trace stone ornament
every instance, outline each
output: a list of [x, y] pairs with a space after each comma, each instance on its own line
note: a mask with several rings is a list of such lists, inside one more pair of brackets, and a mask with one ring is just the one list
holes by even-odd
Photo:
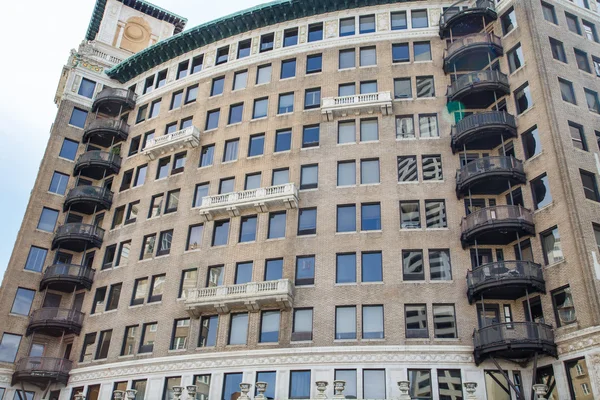
[[125, 392], [120, 390], [115, 390], [113, 393], [113, 399], [116, 400], [123, 400], [125, 395]]
[[250, 398], [248, 395], [249, 392], [252, 385], [253, 384], [247, 383], [239, 383], [241, 394], [238, 399], [239, 400], [250, 400]]
[[410, 382], [408, 381], [398, 381], [397, 383], [400, 393], [399, 400], [410, 400], [411, 398], [409, 393], [410, 387]]
[[548, 386], [544, 384], [535, 384], [534, 383], [533, 388], [538, 400], [544, 400], [546, 399], [545, 396], [548, 390]]
[[259, 400], [266, 399], [265, 395], [264, 394], [266, 391], [268, 384], [265, 382], [256, 382], [256, 389], [258, 394], [255, 396], [255, 400]]
[[75, 400], [85, 400], [85, 397], [82, 392], [78, 392], [80, 393], [77, 393], [74, 397]]
[[174, 386], [173, 389], [173, 400], [180, 400], [184, 387], [182, 386]]
[[335, 20], [326, 21], [325, 26], [325, 32], [326, 38], [330, 38], [337, 37], [338, 27], [338, 23], [337, 19]]
[[345, 396], [343, 393], [345, 389], [346, 382], [343, 380], [334, 380], [333, 384], [334, 386], [334, 398], [345, 398]]
[[197, 392], [197, 388], [195, 385], [191, 385], [186, 387], [187, 392], [190, 400], [195, 399], [195, 396]]
[[316, 383], [318, 393], [316, 396], [317, 399], [326, 399], [327, 397], [325, 393], [326, 389], [327, 389], [328, 383], [327, 381], [318, 381], [314, 382]]
[[477, 398], [475, 394], [477, 386], [477, 382], [464, 382], [463, 385], [464, 386], [467, 393], [466, 399], [469, 400], [473, 400], [477, 399]]
[[128, 400], [131, 400], [135, 399], [137, 392], [137, 390], [131, 389], [127, 390], [126, 391], [126, 395]]

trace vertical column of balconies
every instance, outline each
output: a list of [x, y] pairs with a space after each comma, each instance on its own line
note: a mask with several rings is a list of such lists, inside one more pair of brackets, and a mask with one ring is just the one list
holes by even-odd
[[[523, 163], [506, 153], [505, 140], [518, 136], [515, 118], [498, 107], [499, 100], [510, 92], [508, 79], [493, 62], [504, 54], [501, 40], [486, 28], [497, 18], [494, 1], [478, 0], [473, 4], [466, 1], [456, 4], [445, 11], [440, 19], [440, 37], [448, 42], [444, 60], [444, 71], [451, 76], [451, 84], [448, 88], [447, 95], [450, 110], [455, 110], [456, 122], [452, 129], [452, 151], [462, 153], [463, 163], [456, 176], [456, 191], [458, 199], [466, 197], [470, 212], [461, 222], [461, 239], [463, 248], [472, 247], [475, 252], [476, 264], [467, 276], [469, 303], [480, 301], [485, 316], [484, 299], [503, 300], [515, 300], [536, 292], [545, 293], [545, 283], [540, 265], [521, 259], [520, 237], [535, 234], [532, 211], [515, 204], [512, 196], [513, 186], [524, 184], [526, 179]], [[552, 327], [544, 324], [532, 322], [509, 322], [488, 324], [484, 315], [483, 326], [474, 333], [474, 354], [477, 365], [488, 358], [528, 359], [539, 352], [556, 356]], [[480, 266], [478, 245], [505, 245], [517, 241], [519, 260], [492, 262]], [[509, 195], [508, 205], [496, 205], [474, 210], [472, 195], [498, 195], [507, 191]], [[469, 162], [467, 151], [492, 150], [501, 145], [501, 156], [478, 158]]]

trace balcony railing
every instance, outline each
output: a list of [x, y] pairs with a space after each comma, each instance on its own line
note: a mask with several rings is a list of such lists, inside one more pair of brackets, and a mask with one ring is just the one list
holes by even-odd
[[336, 116], [344, 116], [352, 114], [359, 114], [364, 113], [371, 114], [376, 112], [380, 112], [385, 115], [390, 115], [392, 112], [392, 99], [391, 92], [377, 92], [375, 93], [359, 94], [355, 95], [323, 98], [322, 113], [327, 115], [328, 120], [332, 120]]
[[200, 141], [200, 132], [194, 125], [181, 130], [155, 138], [148, 141], [144, 150], [144, 154], [152, 161], [162, 154], [170, 153], [183, 148], [194, 148], [198, 146]]
[[40, 291], [48, 288], [65, 292], [72, 292], [74, 288], [80, 289], [85, 288], [89, 290], [91, 287], [94, 279], [95, 271], [91, 268], [85, 266], [72, 264], [55, 264], [46, 268], [40, 284]]
[[444, 57], [445, 64], [444, 66], [446, 73], [457, 71], [476, 71], [485, 68], [490, 62], [503, 54], [503, 49], [501, 39], [493, 34], [483, 33], [476, 33], [456, 38], [448, 45]]
[[80, 174], [83, 176], [98, 180], [102, 178], [119, 172], [121, 164], [121, 158], [119, 155], [109, 152], [95, 150], [93, 151], [88, 151], [84, 153], [78, 158], [74, 168], [74, 175]]
[[469, 149], [491, 149], [502, 143], [502, 141], [516, 136], [516, 120], [514, 116], [505, 112], [497, 111], [487, 111], [489, 112], [478, 113], [467, 116], [455, 124], [452, 128], [452, 146], [455, 151], [462, 151], [465, 145]]
[[36, 310], [31, 314], [29, 324], [27, 330], [27, 334], [31, 334], [33, 332], [40, 332], [52, 336], [61, 336], [62, 333], [68, 334], [72, 333], [79, 334], [83, 323], [84, 315], [82, 312], [72, 309], [50, 308], [43, 308]]
[[523, 359], [528, 357], [537, 352], [541, 352], [557, 358], [557, 350], [552, 327], [543, 323], [527, 322], [511, 322], [509, 323], [500, 323], [491, 325], [475, 330], [473, 337], [475, 352], [474, 350], [476, 364], [480, 364], [487, 356], [499, 356], [510, 359]]
[[455, 36], [461, 36], [469, 33], [481, 31], [483, 27], [480, 19], [483, 14], [487, 23], [498, 17], [495, 11], [495, 4], [493, 0], [477, 0], [474, 6], [461, 10], [461, 5], [469, 4], [468, 0], [455, 2], [452, 7], [448, 7], [446, 11], [441, 15], [439, 24], [440, 28], [440, 38], [448, 37], [451, 29]]
[[127, 139], [129, 131], [129, 126], [125, 121], [120, 119], [98, 118], [91, 122], [89, 126], [85, 130], [83, 137], [83, 142], [89, 142], [104, 147], [108, 147], [113, 144], [118, 143]]
[[287, 279], [274, 280], [276, 281], [255, 282], [226, 286], [219, 286], [193, 289], [187, 290], [185, 304], [189, 313], [197, 317], [203, 313], [211, 312], [226, 313], [233, 309], [245, 309], [251, 311], [259, 310], [263, 307], [278, 307], [284, 309], [292, 308], [294, 296], [294, 287], [291, 281]]
[[501, 261], [483, 264], [467, 272], [468, 295], [470, 303], [477, 301], [482, 294], [486, 299], [515, 300], [529, 293], [540, 292], [545, 293], [545, 284], [542, 267], [538, 264], [529, 261], [521, 260], [513, 261]]
[[515, 236], [508, 233], [518, 233], [522, 235], [534, 234], [535, 230], [533, 220], [533, 215], [531, 211], [520, 206], [506, 205], [499, 205], [481, 209], [474, 212], [463, 218], [461, 225], [463, 246], [470, 245], [476, 238], [480, 244], [507, 244], [517, 239]]
[[93, 102], [92, 111], [94, 112], [98, 111], [111, 116], [115, 116], [120, 114], [125, 111], [133, 109], [135, 107], [135, 103], [137, 96], [134, 92], [127, 89], [104, 87], [97, 95]]
[[297, 208], [298, 204], [298, 191], [296, 187], [293, 183], [286, 184], [237, 192], [204, 197], [199, 208], [201, 214], [205, 219], [210, 220], [216, 215], [229, 213], [229, 215], [236, 216], [240, 215], [240, 211], [247, 209], [252, 209], [258, 212], [266, 212], [270, 210], [283, 207], [287, 209]]
[[102, 187], [84, 185], [73, 188], [67, 194], [63, 208], [63, 212], [70, 208], [73, 211], [81, 212], [89, 215], [95, 211], [105, 210], [110, 208], [112, 204], [113, 194], [108, 188]]
[[471, 190], [471, 194], [498, 194], [508, 190], [508, 181], [511, 185], [525, 183], [526, 179], [525, 173], [522, 162], [513, 157], [503, 156], [495, 156], [493, 157], [484, 157], [471, 161], [457, 171], [456, 180], [456, 191], [459, 196]]
[[104, 230], [95, 225], [76, 223], [68, 223], [61, 226], [56, 230], [52, 245], [53, 250], [60, 246], [63, 248], [74, 251], [82, 251], [86, 248], [100, 247], [102, 243], [104, 234]]
[[26, 357], [18, 360], [15, 366], [15, 371], [13, 374], [11, 385], [14, 385], [20, 382], [29, 382], [41, 384], [45, 384], [57, 382], [67, 384], [69, 373], [72, 368], [72, 361], [62, 358], [40, 357]]
[[492, 90], [497, 86], [504, 88], [507, 92], [509, 88], [508, 76], [499, 71], [495, 70], [483, 70], [460, 75], [448, 88], [447, 96], [452, 99], [458, 96], [464, 95], [467, 90], [483, 87], [487, 89], [488, 86], [493, 86], [489, 89]]

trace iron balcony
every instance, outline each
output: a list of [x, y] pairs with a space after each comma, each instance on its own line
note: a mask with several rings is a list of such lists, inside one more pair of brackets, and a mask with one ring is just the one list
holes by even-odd
[[529, 261], [519, 260], [514, 261], [501, 261], [489, 263], [478, 266], [467, 273], [467, 282], [468, 288], [467, 292], [468, 298], [470, 304], [481, 299], [508, 300], [515, 300], [527, 295], [527, 293], [546, 293], [542, 267], [538, 264]]
[[517, 136], [516, 120], [514, 116], [502, 111], [489, 111], [473, 114], [465, 117], [452, 126], [451, 140], [453, 153], [466, 150], [490, 150], [500, 145], [506, 140]]
[[64, 334], [74, 334], [79, 335], [82, 327], [84, 316], [82, 312], [73, 309], [51, 308], [42, 308], [35, 311], [31, 314], [29, 324], [27, 328], [26, 334], [39, 333], [49, 336], [58, 337]]
[[522, 162], [513, 157], [503, 156], [495, 156], [479, 158], [471, 161], [457, 171], [456, 178], [456, 193], [459, 198], [468, 194], [476, 195], [483, 194], [492, 194], [497, 195], [510, 189], [509, 182], [511, 187], [515, 185], [526, 183], [526, 176]]
[[95, 272], [93, 269], [85, 266], [72, 264], [55, 264], [46, 268], [40, 283], [40, 291], [47, 289], [55, 290], [67, 293], [71, 293], [75, 290], [85, 289], [90, 290], [93, 283]]
[[93, 121], [85, 130], [83, 137], [83, 142], [88, 143], [107, 148], [114, 144], [127, 140], [129, 131], [129, 126], [124, 120], [116, 119], [106, 119], [108, 118], [100, 119], [98, 118]]
[[515, 360], [526, 360], [538, 353], [542, 353], [557, 358], [557, 347], [555, 343], [553, 330], [551, 326], [542, 323], [530, 322], [512, 322], [494, 324], [475, 330], [473, 335], [474, 347], [474, 356], [476, 364], [478, 365], [489, 357], [494, 357]]
[[462, 36], [482, 31], [487, 24], [497, 19], [497, 14], [495, 10], [495, 5], [493, 0], [477, 0], [474, 6], [460, 10], [460, 4], [467, 4], [471, 1], [464, 0], [455, 3], [452, 7], [448, 7], [446, 11], [441, 15], [439, 25], [439, 33], [441, 40], [453, 36]]
[[448, 44], [444, 58], [444, 69], [446, 73], [450, 73], [460, 71], [476, 71], [484, 69], [492, 61], [504, 54], [501, 39], [495, 35], [482, 32], [458, 38], [453, 38], [452, 42]]
[[132, 109], [135, 107], [135, 103], [137, 96], [134, 92], [127, 89], [104, 87], [98, 94], [94, 100], [92, 107], [92, 112], [97, 112], [114, 117], [121, 114], [121, 113]]
[[45, 357], [26, 357], [20, 359], [15, 365], [15, 372], [13, 373], [11, 385], [13, 386], [19, 383], [31, 383], [37, 386], [44, 388], [53, 383], [61, 383], [66, 385], [68, 381], [69, 373], [72, 367], [72, 363], [69, 359]]
[[533, 215], [531, 211], [520, 206], [506, 205], [499, 205], [481, 209], [474, 212], [463, 218], [461, 225], [461, 240], [463, 248], [475, 244], [475, 240], [480, 245], [507, 245], [521, 237], [535, 234], [535, 229], [533, 221]]
[[79, 175], [96, 180], [100, 180], [108, 176], [119, 173], [121, 162], [121, 157], [118, 155], [113, 153], [95, 150], [93, 151], [89, 151], [81, 155], [75, 164], [74, 171], [74, 175]]
[[447, 96], [449, 102], [460, 102], [465, 109], [486, 108], [493, 104], [497, 99], [510, 93], [510, 89], [507, 75], [497, 70], [484, 70], [482, 71], [472, 72], [458, 75], [457, 79], [448, 87]]
[[108, 188], [102, 187], [83, 185], [70, 189], [65, 199], [63, 207], [63, 212], [69, 210], [89, 215], [99, 211], [110, 209], [112, 204], [113, 194]]
[[59, 247], [65, 249], [77, 252], [81, 252], [85, 249], [97, 248], [101, 247], [105, 230], [94, 225], [79, 223], [68, 223], [59, 227], [56, 231], [52, 243], [52, 251]]

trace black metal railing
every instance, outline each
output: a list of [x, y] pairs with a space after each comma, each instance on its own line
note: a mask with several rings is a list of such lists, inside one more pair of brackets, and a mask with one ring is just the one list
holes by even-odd
[[474, 347], [479, 348], [517, 342], [527, 342], [554, 345], [554, 335], [553, 328], [549, 325], [541, 323], [531, 322], [511, 322], [509, 323], [499, 323], [491, 325], [475, 330], [473, 335]]
[[486, 33], [477, 33], [465, 36], [453, 39], [453, 40], [447, 47], [446, 51], [445, 58], [449, 58], [450, 57], [460, 50], [466, 47], [479, 44], [488, 45], [494, 45], [502, 47], [501, 38], [495, 35]]
[[97, 95], [94, 101], [94, 107], [98, 103], [105, 101], [121, 101], [128, 104], [135, 104], [137, 96], [134, 92], [127, 89], [118, 88], [104, 87]]
[[37, 374], [41, 373], [45, 375], [52, 374], [68, 374], [72, 368], [72, 361], [62, 358], [40, 357], [25, 357], [18, 360], [15, 366], [15, 372], [20, 374], [27, 373]]
[[51, 323], [73, 324], [81, 326], [84, 318], [84, 313], [73, 309], [53, 308], [42, 308], [32, 312], [30, 319], [30, 324]]
[[121, 158], [119, 155], [112, 153], [98, 150], [94, 150], [82, 154], [78, 159], [76, 164], [88, 164], [99, 163], [112, 164], [116, 166], [116, 167], [120, 167], [121, 162]]
[[452, 126], [452, 136], [454, 137], [459, 136], [465, 132], [471, 131], [477, 129], [485, 129], [486, 127], [506, 125], [509, 129], [516, 129], [516, 120], [514, 116], [502, 111], [490, 111], [486, 112], [478, 113], [467, 116]]
[[111, 131], [115, 131], [120, 132], [126, 136], [129, 132], [129, 126], [125, 120], [118, 119], [102, 118], [97, 118], [89, 124], [86, 129], [86, 133], [100, 131], [98, 132]]
[[[448, 22], [451, 18], [462, 12], [459, 6], [449, 7], [440, 17], [440, 26], [442, 26]], [[493, 0], [477, 0], [474, 7], [469, 8], [472, 9], [488, 9], [495, 10], [495, 4]]]
[[463, 167], [457, 171], [456, 179], [457, 181], [457, 185], [460, 185], [466, 181], [480, 175], [495, 171], [512, 172], [525, 175], [523, 164], [521, 161], [509, 156], [494, 156], [492, 157], [485, 157], [476, 159], [469, 162]]
[[59, 226], [55, 233], [55, 238], [65, 239], [72, 238], [77, 239], [88, 238], [101, 241], [103, 240], [104, 233], [103, 229], [95, 225], [79, 223], [69, 223]]
[[447, 96], [451, 97], [469, 87], [487, 83], [493, 83], [509, 87], [508, 76], [499, 71], [495, 70], [483, 70], [460, 75], [448, 88]]
[[95, 186], [83, 185], [71, 189], [68, 193], [66, 197], [66, 202], [73, 202], [79, 200], [95, 200], [99, 202], [107, 203], [112, 204], [113, 194], [108, 188]]
[[467, 272], [467, 282], [469, 287], [473, 288], [479, 285], [494, 282], [501, 282], [506, 280], [519, 279], [527, 280], [532, 279], [542, 281], [544, 280], [542, 267], [534, 262], [521, 260], [501, 261], [483, 264]]
[[55, 264], [46, 268], [42, 280], [48, 279], [65, 278], [73, 279], [75, 278], [79, 278], [88, 280], [93, 281], [95, 273], [95, 270], [91, 268], [85, 266], [73, 264]]
[[499, 205], [481, 209], [474, 212], [463, 218], [461, 225], [462, 233], [478, 227], [505, 221], [515, 221], [533, 224], [533, 215], [531, 211], [521, 206], [507, 205]]

